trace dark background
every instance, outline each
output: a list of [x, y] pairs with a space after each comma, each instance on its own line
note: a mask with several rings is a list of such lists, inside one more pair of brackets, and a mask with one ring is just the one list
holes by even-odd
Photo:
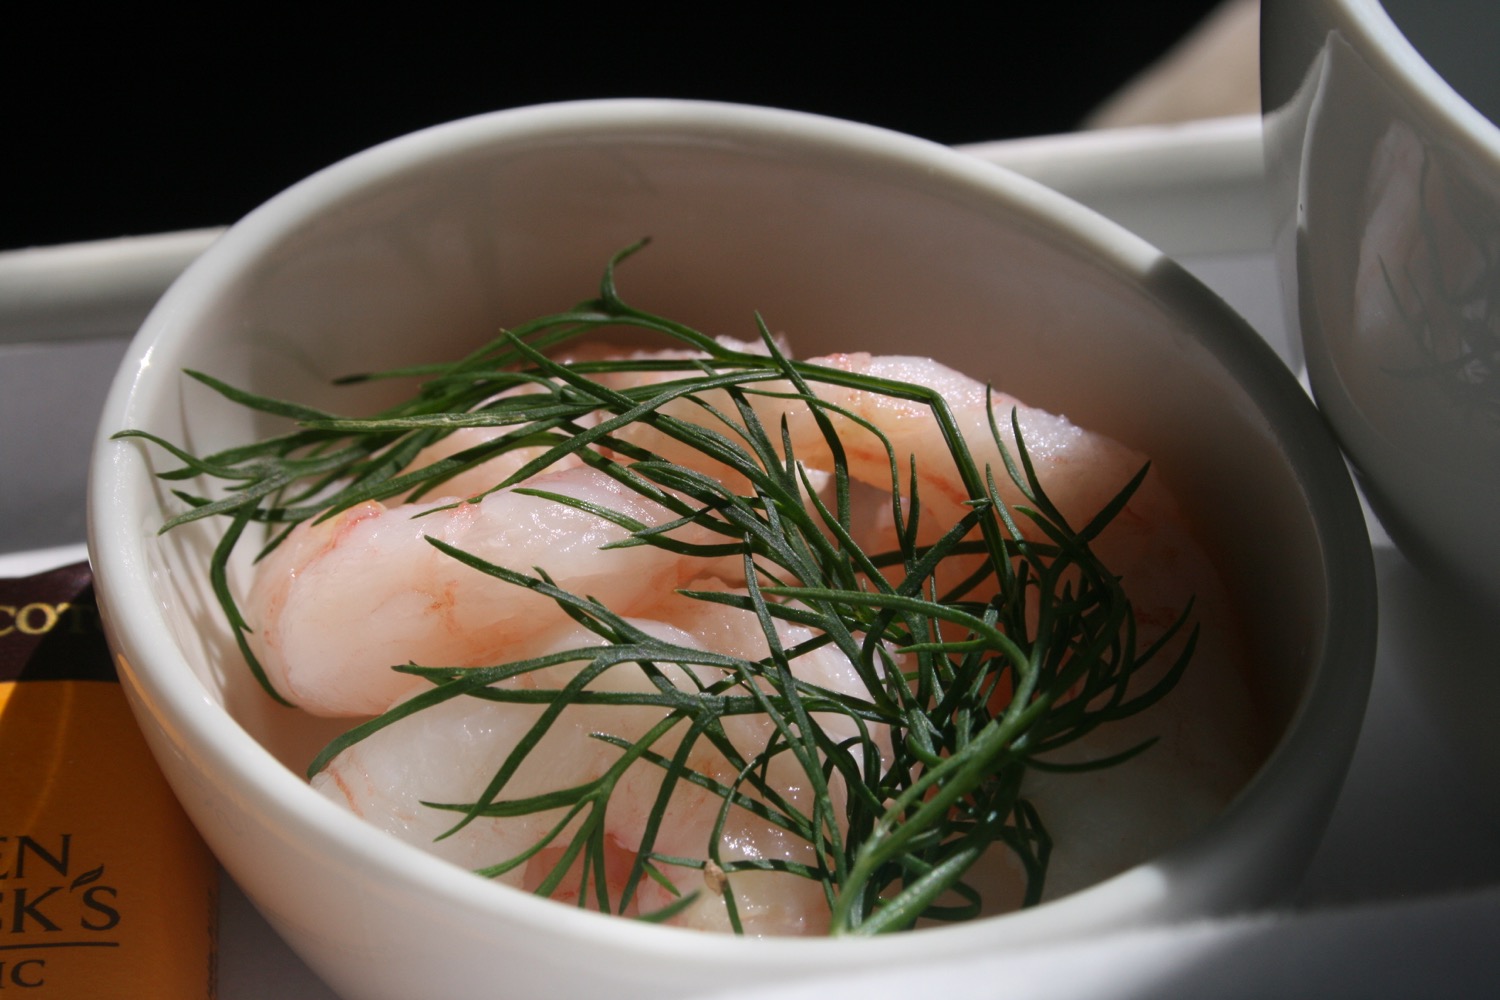
[[67, 4], [10, 24], [0, 40], [0, 90], [5, 108], [0, 149], [6, 204], [0, 215], [0, 249], [226, 224], [304, 175], [377, 142], [432, 124], [494, 109], [556, 100], [616, 96], [693, 97], [794, 108], [873, 123], [950, 144], [1066, 131], [1115, 89], [1171, 46], [1214, 6], [1213, 0], [1149, 0], [1135, 3], [1042, 1], [953, 8], [937, 3], [892, 6], [888, 15], [816, 11], [778, 17], [766, 5], [627, 6], [517, 5], [347, 7], [333, 17], [322, 7], [187, 7], [172, 17], [121, 11], [86, 16]]

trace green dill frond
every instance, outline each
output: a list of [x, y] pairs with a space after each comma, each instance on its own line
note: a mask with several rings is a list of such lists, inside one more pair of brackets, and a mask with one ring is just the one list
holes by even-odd
[[[368, 501], [440, 495], [444, 482], [519, 448], [540, 452], [486, 492], [513, 486], [611, 521], [630, 533], [626, 544], [662, 547], [689, 557], [742, 560], [746, 591], [686, 590], [683, 596], [755, 615], [771, 652], [757, 661], [686, 647], [649, 635], [597, 601], [433, 540], [434, 547], [504, 585], [538, 592], [605, 643], [482, 667], [403, 666], [429, 686], [331, 743], [310, 765], [314, 774], [346, 748], [410, 716], [459, 697], [535, 706], [541, 710], [473, 801], [428, 804], [453, 813], [452, 832], [484, 818], [554, 815], [538, 842], [481, 870], [492, 877], [545, 856], [559, 858], [537, 891], [547, 893], [581, 872], [580, 905], [624, 913], [648, 882], [667, 889], [675, 902], [647, 919], [668, 919], [707, 889], [720, 892], [737, 927], [733, 873], [759, 867], [818, 881], [828, 902], [834, 934], [874, 934], [981, 913], [984, 888], [966, 879], [984, 851], [1012, 851], [1027, 874], [1026, 903], [1040, 900], [1051, 846], [1043, 819], [1022, 794], [1022, 777], [1051, 751], [1156, 702], [1180, 677], [1194, 646], [1187, 611], [1166, 636], [1138, 649], [1130, 599], [1089, 547], [1139, 486], [1139, 475], [1085, 524], [1076, 528], [1052, 505], [1013, 417], [1008, 441], [992, 406], [990, 432], [1004, 467], [981, 466], [943, 396], [928, 387], [791, 360], [758, 320], [759, 352], [736, 350], [701, 332], [626, 304], [615, 285], [615, 267], [633, 248], [609, 263], [597, 299], [509, 330], [462, 359], [345, 379], [407, 379], [415, 386], [406, 402], [368, 417], [343, 416], [238, 390], [202, 373], [189, 374], [232, 403], [291, 420], [293, 432], [199, 457], [157, 437], [132, 431], [182, 463], [162, 478], [183, 483], [219, 482], [217, 496], [178, 493], [187, 507], [162, 529], [217, 515], [228, 520], [209, 573], [231, 630], [261, 685], [278, 698], [250, 650], [247, 624], [226, 582], [230, 556], [253, 522], [273, 527], [272, 547], [294, 526]], [[506, 793], [511, 779], [572, 706], [654, 707], [660, 719], [637, 739], [597, 734], [617, 754], [606, 772], [583, 784], [524, 796]], [[836, 426], [858, 426], [884, 447], [889, 466], [890, 551], [866, 551], [855, 541], [853, 476]], [[534, 473], [571, 456], [673, 512], [670, 524], [656, 527], [525, 484]], [[874, 426], [819, 395], [831, 387], [880, 394], [924, 406], [946, 442], [946, 456], [903, 455]], [[645, 767], [661, 773], [641, 844], [621, 889], [605, 878], [605, 815], [627, 769]], [[811, 846], [814, 862], [726, 860], [717, 839], [737, 809]], [[673, 793], [689, 788], [722, 800], [713, 838], [691, 859], [657, 851]], [[559, 363], [549, 353], [597, 333], [625, 329], [657, 334], [672, 346], [698, 352], [692, 359], [625, 358]], [[829, 457], [828, 484], [814, 483], [785, 426], [766, 426], [758, 414], [767, 400], [807, 407]], [[917, 463], [950, 460], [970, 502], [962, 519], [936, 526], [918, 488]], [[828, 690], [799, 677], [798, 660], [831, 646], [854, 667], [865, 690], [856, 694]], [[459, 428], [495, 428], [496, 437], [421, 468], [409, 468], [422, 449]], [[766, 745], [749, 754], [726, 735], [725, 722], [747, 714], [770, 723]], [[641, 428], [725, 471], [721, 477], [668, 460], [631, 434]], [[645, 672], [649, 691], [603, 692], [590, 683], [624, 664]], [[768, 774], [790, 760], [814, 793], [810, 805], [793, 802]], [[1158, 681], [1131, 683], [1176, 638], [1180, 650]], [[566, 684], [511, 683], [564, 663], [578, 664]], [[691, 762], [700, 747], [724, 760], [731, 773], [707, 774]], [[787, 648], [777, 624], [806, 626], [815, 638]], [[712, 542], [684, 543], [685, 526], [699, 528]], [[1025, 507], [1007, 505], [999, 484], [1018, 490]], [[957, 580], [938, 575], [960, 558], [966, 568]], [[650, 375], [612, 389], [610, 375]]]

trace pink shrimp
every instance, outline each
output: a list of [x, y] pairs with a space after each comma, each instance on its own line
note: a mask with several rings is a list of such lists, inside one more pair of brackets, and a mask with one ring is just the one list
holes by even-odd
[[[472, 503], [447, 501], [386, 507], [371, 500], [319, 523], [303, 523], [261, 564], [246, 605], [252, 648], [278, 692], [310, 712], [323, 715], [376, 714], [419, 682], [390, 668], [410, 662], [433, 666], [471, 666], [502, 660], [517, 640], [566, 618], [552, 598], [485, 575], [431, 546], [429, 538], [444, 541], [475, 556], [531, 576], [540, 571], [570, 593], [593, 596], [620, 613], [630, 614], [704, 569], [665, 549], [647, 545], [612, 549], [603, 547], [629, 537], [630, 531], [597, 514], [511, 488]], [[591, 503], [654, 527], [671, 519], [671, 512], [597, 471], [580, 466], [527, 481], [527, 486]]]
[[[536, 845], [561, 818], [561, 809], [522, 817], [475, 819], [450, 836], [436, 839], [458, 821], [459, 813], [423, 805], [423, 801], [470, 803], [482, 792], [494, 769], [541, 714], [541, 708], [459, 697], [409, 715], [341, 753], [313, 781], [324, 794], [396, 836], [464, 866], [479, 869], [505, 861]], [[679, 894], [698, 893], [698, 898], [671, 921], [681, 926], [728, 931], [731, 921], [722, 890], [727, 886], [744, 931], [753, 935], [815, 933], [827, 928], [828, 908], [820, 882], [788, 872], [747, 870], [725, 873], [718, 866], [748, 859], [816, 863], [812, 846], [798, 836], [739, 807], [732, 809], [716, 843], [713, 835], [724, 802], [720, 795], [684, 781], [677, 784], [652, 846], [654, 854], [697, 860], [702, 870], [659, 864], [676, 889], [644, 879], [627, 912], [649, 912], [670, 905]], [[505, 787], [502, 798], [511, 799], [583, 784], [604, 775], [621, 753], [595, 733], [636, 741], [666, 715], [660, 708], [572, 704], [562, 714]], [[757, 659], [768, 655], [767, 639], [753, 614], [679, 597], [666, 600], [650, 613], [673, 621], [630, 619], [641, 631], [682, 647]], [[664, 771], [651, 762], [637, 761], [624, 773], [605, 812], [606, 883], [617, 902], [644, 837]], [[864, 686], [846, 659], [826, 647], [793, 660], [799, 680], [843, 693], [860, 694]], [[729, 715], [722, 720], [724, 733], [742, 759], [751, 760], [767, 748], [774, 727], [763, 715]], [[796, 809], [811, 810], [815, 797], [806, 775], [787, 753], [770, 762], [769, 780]], [[518, 887], [535, 890], [560, 863], [565, 836], [499, 878]], [[600, 637], [578, 626], [564, 626], [515, 652], [537, 655], [603, 644]], [[649, 692], [655, 689], [640, 667], [626, 663], [609, 668], [588, 684], [592, 692]], [[705, 739], [696, 742], [686, 766], [714, 780], [734, 785], [738, 768]], [[565, 662], [515, 679], [505, 686], [557, 688], [569, 681], [579, 664]], [[722, 670], [658, 663], [657, 668], [685, 689], [691, 668], [702, 682], [712, 681]], [[552, 893], [553, 898], [593, 900], [576, 867]], [[780, 623], [777, 638], [786, 647], [808, 640], [813, 633], [805, 627]], [[686, 722], [651, 746], [659, 754], [673, 753]], [[852, 724], [819, 716], [829, 731], [854, 733]], [[879, 730], [875, 736], [888, 751], [888, 738]], [[697, 584], [718, 589], [718, 582], [706, 580]]]

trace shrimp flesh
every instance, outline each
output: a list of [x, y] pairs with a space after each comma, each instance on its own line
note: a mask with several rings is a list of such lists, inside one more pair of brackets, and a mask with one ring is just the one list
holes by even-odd
[[[603, 641], [568, 617], [553, 599], [480, 573], [432, 547], [428, 537], [601, 603], [643, 632], [678, 646], [755, 661], [768, 656], [768, 638], [753, 613], [681, 594], [683, 588], [741, 593], [747, 582], [739, 559], [708, 560], [652, 545], [606, 548], [631, 534], [610, 518], [511, 486], [471, 502], [366, 503], [316, 524], [300, 525], [262, 564], [247, 605], [252, 647], [279, 692], [318, 714], [377, 714], [424, 689], [421, 679], [389, 669], [398, 664], [469, 667], [587, 648]], [[1153, 710], [1091, 731], [1053, 758], [1074, 762], [1110, 756], [1152, 739], [1156, 745], [1119, 766], [1078, 775], [1028, 770], [1022, 790], [1043, 815], [1054, 846], [1046, 896], [1059, 895], [1147, 859], [1223, 808], [1252, 772], [1262, 753], [1233, 610], [1219, 577], [1160, 478], [1151, 471], [1093, 546], [1131, 596], [1142, 647], [1172, 632], [1190, 598], [1200, 631], [1193, 666]], [[483, 870], [533, 849], [560, 819], [557, 813], [458, 822], [463, 813], [422, 803], [473, 803], [542, 711], [536, 705], [459, 696], [404, 717], [342, 751], [313, 782], [324, 794], [393, 834], [466, 867]], [[730, 929], [725, 885], [749, 934], [818, 933], [829, 925], [827, 900], [819, 881], [775, 870], [733, 870], [736, 860], [815, 864], [812, 846], [766, 819], [690, 782], [679, 782], [650, 846], [676, 884], [641, 878], [625, 912], [648, 913], [673, 903], [677, 892], [703, 891], [672, 922], [704, 929]], [[1142, 468], [1142, 455], [927, 359], [854, 353], [814, 359], [828, 369], [922, 384], [941, 396], [980, 470], [990, 469], [1001, 499], [1016, 508], [1029, 502], [1004, 471], [1001, 447], [1016, 455], [1012, 413], [1046, 494], [1075, 527], [1088, 523]], [[838, 432], [856, 490], [853, 531], [869, 553], [896, 548], [892, 502], [910, 503], [908, 476], [916, 478], [922, 510], [919, 543], [929, 544], [972, 510], [973, 491], [952, 460], [946, 434], [926, 404], [807, 378]], [[570, 704], [500, 794], [512, 800], [596, 780], [619, 761], [620, 749], [598, 733], [633, 742], [663, 719], [661, 707]], [[639, 760], [625, 771], [607, 808], [605, 878], [616, 902], [643, 846], [663, 770]], [[813, 410], [782, 381], [747, 385], [745, 398], [776, 441], [783, 425], [796, 462], [819, 484], [831, 481], [836, 466]], [[673, 513], [588, 466], [563, 464], [522, 485], [595, 505], [650, 528], [672, 523]], [[860, 697], [868, 693], [853, 666], [830, 645], [792, 660], [799, 680]], [[646, 424], [615, 436], [743, 490], [746, 481]], [[742, 760], [756, 759], [773, 741], [772, 723], [759, 714], [724, 717], [723, 729]], [[771, 756], [768, 777], [794, 809], [813, 810], [818, 795], [789, 753]], [[679, 399], [662, 411], [733, 437], [737, 410], [716, 390], [708, 407]], [[537, 890], [561, 860], [560, 839], [498, 877], [519, 888]], [[696, 741], [687, 758], [693, 772], [736, 786], [740, 770], [706, 739]], [[995, 851], [985, 863], [999, 900], [1019, 902], [1025, 878], [1007, 852]], [[595, 690], [650, 691], [653, 683], [638, 665], [615, 665], [590, 682]], [[578, 668], [566, 662], [512, 678], [505, 685], [558, 689]], [[616, 389], [674, 380], [674, 372], [619, 372], [599, 379]], [[551, 894], [593, 903], [579, 872], [570, 872]], [[811, 630], [777, 619], [776, 638], [784, 647], [806, 643]], [[706, 682], [705, 666], [656, 665], [685, 685]], [[850, 719], [820, 718], [835, 740], [857, 735]], [[683, 737], [681, 725], [652, 749], [669, 757]], [[870, 727], [882, 758], [891, 753], [889, 733]], [[709, 529], [689, 524], [673, 528], [687, 542]], [[690, 359], [692, 353], [662, 352], [635, 358]], [[495, 466], [482, 490], [504, 478]], [[1177, 634], [1164, 661], [1187, 640]]]
[[[658, 546], [604, 547], [627, 539], [631, 531], [596, 513], [510, 487], [470, 504], [450, 498], [425, 503], [388, 506], [369, 500], [320, 522], [303, 522], [261, 563], [247, 601], [251, 648], [275, 688], [290, 701], [318, 715], [376, 715], [420, 681], [390, 668], [413, 662], [429, 666], [471, 666], [508, 660], [515, 640], [566, 618], [553, 599], [474, 570], [432, 546], [428, 539], [441, 540], [482, 559], [528, 575], [543, 574], [569, 593], [591, 596], [623, 615], [681, 586], [703, 568]], [[525, 486], [597, 505], [648, 526], [660, 526], [675, 517], [670, 511], [594, 469], [581, 466], [531, 478]], [[690, 541], [691, 529], [678, 536]]]
[[[466, 867], [479, 870], [532, 849], [561, 818], [561, 809], [505, 819], [477, 817], [444, 838], [462, 814], [423, 802], [470, 803], [480, 797], [493, 771], [542, 714], [542, 707], [460, 697], [410, 714], [343, 751], [312, 782], [323, 794], [402, 839]], [[743, 931], [758, 936], [825, 932], [830, 914], [820, 883], [802, 876], [773, 870], [721, 871], [744, 859], [816, 863], [811, 844], [738, 806], [729, 812], [712, 858], [708, 855], [724, 800], [717, 793], [679, 781], [650, 847], [653, 854], [696, 860], [701, 872], [662, 864], [673, 888], [645, 878], [624, 912], [647, 913], [669, 906], [679, 895], [697, 891], [697, 898], [671, 921], [679, 926], [728, 931], [732, 926], [723, 888], [727, 883]], [[502, 798], [513, 799], [580, 785], [604, 776], [620, 755], [599, 733], [636, 742], [666, 715], [657, 708], [573, 704], [555, 722], [505, 786]], [[770, 654], [766, 638], [754, 614], [672, 595], [651, 611], [658, 619], [628, 619], [635, 628], [679, 646], [757, 660]], [[612, 900], [621, 900], [629, 872], [643, 844], [664, 771], [653, 764], [638, 760], [623, 774], [605, 812], [606, 878]], [[848, 694], [863, 693], [862, 683], [847, 659], [826, 647], [793, 660], [798, 680]], [[723, 731], [742, 759], [753, 760], [766, 749], [774, 728], [762, 714], [724, 716]], [[783, 753], [770, 760], [768, 781], [792, 807], [810, 811], [815, 794], [799, 764]], [[563, 849], [560, 841], [498, 877], [511, 885], [534, 891], [559, 863]], [[738, 768], [707, 740], [698, 740], [686, 759], [688, 769], [727, 785], [736, 785]], [[568, 624], [527, 645], [524, 656], [587, 649], [604, 641], [583, 627]], [[655, 687], [637, 664], [618, 664], [591, 681], [586, 691], [651, 692]], [[504, 681], [504, 686], [561, 688], [580, 664], [570, 661]], [[575, 867], [551, 896], [593, 902]], [[792, 647], [812, 637], [811, 629], [782, 622], [777, 628], [779, 642]], [[688, 668], [708, 683], [707, 669], [658, 663], [657, 668], [686, 688]], [[685, 722], [651, 747], [657, 754], [673, 754]], [[855, 735], [853, 723], [819, 717], [838, 738]], [[889, 738], [879, 730], [874, 735], [888, 753]], [[835, 784], [830, 793], [840, 799], [844, 791]]]

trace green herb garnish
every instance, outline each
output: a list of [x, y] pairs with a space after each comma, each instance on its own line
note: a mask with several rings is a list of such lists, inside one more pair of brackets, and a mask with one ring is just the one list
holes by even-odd
[[[1154, 680], [1131, 682], [1184, 627], [1187, 611], [1165, 636], [1139, 649], [1130, 600], [1089, 543], [1126, 504], [1145, 469], [1085, 526], [1075, 529], [1048, 500], [1013, 419], [1014, 456], [991, 418], [1005, 468], [979, 467], [943, 397], [924, 387], [787, 359], [760, 323], [766, 355], [738, 352], [693, 329], [627, 305], [615, 289], [614, 268], [634, 247], [610, 262], [598, 298], [511, 330], [461, 361], [372, 375], [420, 379], [414, 398], [371, 418], [347, 418], [234, 390], [203, 374], [189, 373], [237, 403], [296, 421], [286, 435], [199, 458], [141, 431], [183, 462], [164, 479], [212, 478], [230, 483], [221, 499], [177, 491], [188, 507], [162, 529], [217, 514], [231, 519], [211, 566], [215, 590], [251, 667], [274, 697], [245, 640], [247, 628], [225, 583], [228, 558], [251, 521], [271, 525], [271, 548], [296, 524], [364, 501], [430, 492], [444, 480], [512, 448], [544, 446], [545, 452], [494, 489], [513, 485], [570, 454], [675, 512], [674, 525], [652, 530], [597, 509], [633, 532], [629, 543], [744, 560], [747, 593], [691, 592], [689, 596], [756, 614], [773, 652], [759, 662], [678, 646], [646, 634], [597, 601], [431, 541], [478, 572], [542, 593], [607, 643], [484, 668], [400, 666], [432, 686], [333, 742], [310, 765], [314, 774], [343, 749], [406, 716], [459, 696], [543, 705], [545, 709], [475, 802], [431, 804], [455, 812], [455, 830], [477, 818], [557, 812], [559, 820], [534, 848], [483, 871], [494, 876], [551, 849], [561, 857], [539, 892], [582, 870], [580, 905], [624, 913], [646, 878], [676, 887], [685, 870], [723, 894], [732, 925], [739, 926], [730, 874], [752, 868], [781, 870], [822, 883], [836, 934], [869, 934], [978, 915], [984, 900], [966, 873], [986, 849], [1013, 851], [1026, 871], [1026, 905], [1041, 899], [1050, 843], [1042, 818], [1022, 795], [1022, 777], [1055, 750], [1100, 726], [1143, 710], [1172, 688], [1192, 652], [1193, 634]], [[638, 740], [594, 734], [619, 748], [618, 762], [594, 781], [525, 799], [505, 798], [507, 781], [570, 704], [657, 705], [662, 719]], [[837, 413], [885, 442], [896, 550], [867, 554], [853, 540], [849, 467], [830, 419]], [[920, 402], [943, 430], [950, 456], [900, 455], [876, 428], [818, 398], [820, 385], [841, 386]], [[633, 765], [659, 768], [662, 779], [640, 850], [621, 891], [606, 883], [604, 813], [623, 774]], [[581, 335], [623, 328], [654, 332], [703, 355], [692, 360], [555, 363], [545, 352]], [[690, 784], [722, 798], [718, 825], [701, 858], [668, 857], [654, 848], [673, 791]], [[820, 498], [783, 428], [764, 426], [753, 404], [769, 394], [808, 405], [832, 456], [831, 502]], [[814, 863], [723, 858], [718, 836], [733, 809], [745, 809], [811, 845]], [[970, 499], [968, 512], [930, 544], [919, 544], [918, 461], [953, 460]], [[739, 491], [616, 436], [636, 422], [718, 462], [748, 485]], [[820, 688], [797, 677], [797, 658], [831, 644], [855, 666], [867, 690], [857, 697]], [[500, 437], [414, 472], [402, 473], [420, 450], [460, 426], [508, 427]], [[748, 760], [725, 734], [723, 720], [750, 712], [772, 720], [774, 737]], [[773, 759], [790, 757], [816, 792], [811, 808], [799, 807], [765, 778]], [[589, 681], [620, 663], [640, 665], [656, 691], [613, 694], [589, 689]], [[578, 675], [559, 689], [515, 688], [498, 682], [559, 663], [577, 661]], [[594, 375], [646, 368], [672, 377], [617, 392]], [[689, 756], [705, 742], [737, 771], [732, 780], [694, 770]], [[777, 620], [812, 626], [817, 638], [790, 649], [778, 642]], [[672, 682], [660, 666], [715, 667], [715, 681]], [[714, 542], [690, 547], [669, 529], [687, 524], [709, 529]], [[956, 555], [975, 567], [958, 583], [936, 575]], [[866, 739], [835, 739], [818, 718], [839, 718]], [[1008, 506], [999, 495], [996, 476], [1013, 481], [1026, 503]], [[696, 421], [663, 411], [668, 401], [698, 402]], [[649, 917], [665, 920], [694, 897], [682, 890], [680, 902]], [[539, 391], [495, 398], [523, 383]], [[889, 734], [888, 757], [870, 735]], [[1116, 764], [1131, 752], [1076, 768]]]

